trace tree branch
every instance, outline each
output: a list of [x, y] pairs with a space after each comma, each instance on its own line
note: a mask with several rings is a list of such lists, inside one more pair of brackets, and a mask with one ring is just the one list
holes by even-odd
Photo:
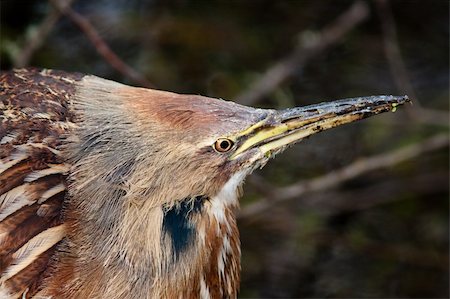
[[414, 144], [382, 154], [358, 160], [351, 164], [338, 170], [328, 173], [323, 176], [306, 181], [301, 181], [290, 186], [278, 188], [274, 187], [274, 191], [275, 197], [270, 199], [263, 198], [256, 202], [244, 207], [239, 214], [239, 218], [247, 218], [265, 212], [275, 205], [291, 200], [295, 199], [305, 194], [320, 191], [340, 184], [368, 172], [378, 169], [386, 168], [429, 152], [445, 147], [449, 145], [449, 138], [447, 134], [439, 134], [418, 143]]
[[423, 108], [418, 99], [405, 64], [400, 48], [397, 35], [397, 31], [395, 21], [389, 4], [389, 0], [377, 0], [375, 1], [381, 24], [383, 35], [383, 40], [384, 50], [390, 69], [394, 81], [398, 90], [402, 93], [407, 94], [410, 98], [414, 100], [414, 105], [406, 108], [406, 111], [412, 119], [419, 121], [442, 126], [449, 126], [450, 115], [446, 112], [437, 110]]
[[69, 18], [86, 36], [94, 46], [97, 51], [111, 66], [122, 74], [144, 87], [153, 87], [152, 83], [148, 81], [145, 77], [123, 61], [114, 53], [103, 39], [95, 28], [85, 17], [71, 9], [71, 6], [64, 6], [57, 0], [49, 0], [55, 8], [56, 8]]
[[295, 204], [301, 208], [315, 209], [321, 212], [332, 212], [355, 211], [368, 209], [378, 205], [405, 198], [401, 196], [406, 190], [413, 194], [429, 195], [448, 192], [448, 183], [449, 175], [447, 171], [438, 171], [431, 173], [423, 173], [410, 177], [394, 177], [354, 190], [344, 191], [346, 190], [327, 190], [327, 192], [320, 192], [311, 194], [307, 194]]
[[[27, 66], [33, 55], [42, 45], [54, 26], [61, 16], [61, 12], [57, 9], [51, 7], [48, 13], [45, 18], [34, 33], [30, 35], [26, 39], [24, 48], [15, 56], [13, 60], [14, 67], [21, 68]], [[69, 6], [74, 0], [68, 0], [66, 1], [62, 1], [61, 6], [64, 7]]]
[[312, 38], [304, 39], [294, 50], [289, 56], [276, 63], [263, 74], [260, 79], [255, 82], [244, 92], [237, 96], [236, 101], [245, 105], [250, 105], [255, 103], [278, 87], [282, 83], [300, 69], [304, 67], [312, 58], [322, 53], [332, 46], [336, 44], [350, 31], [368, 17], [369, 11], [367, 4], [361, 1], [356, 1], [349, 9], [340, 16], [331, 24]]

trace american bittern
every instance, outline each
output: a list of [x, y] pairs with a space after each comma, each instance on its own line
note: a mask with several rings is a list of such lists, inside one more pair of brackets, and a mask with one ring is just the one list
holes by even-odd
[[1, 115], [0, 140], [0, 298], [233, 298], [237, 296], [240, 272], [240, 247], [235, 215], [238, 205], [238, 189], [245, 177], [291, 144], [315, 133], [390, 110], [407, 101], [407, 97], [379, 96], [344, 100], [279, 111], [252, 108], [217, 99], [131, 87], [96, 77], [50, 70], [23, 69], [2, 73], [0, 79]]

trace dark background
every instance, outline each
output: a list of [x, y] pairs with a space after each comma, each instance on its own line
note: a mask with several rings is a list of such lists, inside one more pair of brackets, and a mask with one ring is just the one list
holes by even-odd
[[[408, 94], [413, 100], [413, 106], [319, 134], [295, 146], [248, 179], [242, 201], [243, 211], [239, 219], [241, 233], [243, 270], [240, 297], [295, 298], [449, 298], [449, 152], [448, 148], [449, 72], [449, 1], [443, 1], [336, 1], [236, 1], [76, 0], [70, 5], [77, 14], [61, 13], [46, 1], [1, 0], [0, 69], [31, 65], [93, 74], [136, 86], [150, 85], [165, 90], [224, 98], [263, 107], [282, 108], [341, 98], [378, 94]], [[100, 44], [89, 41], [88, 34], [98, 34], [118, 57], [145, 80], [115, 62], [110, 53], [99, 55]], [[268, 82], [275, 83], [262, 95], [249, 99], [246, 95], [269, 72]], [[341, 34], [337, 33], [344, 23], [356, 17], [346, 15], [336, 24], [337, 18], [356, 5], [361, 22], [355, 22]], [[279, 200], [293, 184], [302, 184], [303, 189], [283, 201]], [[269, 201], [264, 211], [252, 210], [262, 197]], [[92, 26], [81, 31], [79, 16]], [[324, 32], [335, 38], [330, 44], [323, 41]], [[275, 72], [281, 63], [285, 76]]]

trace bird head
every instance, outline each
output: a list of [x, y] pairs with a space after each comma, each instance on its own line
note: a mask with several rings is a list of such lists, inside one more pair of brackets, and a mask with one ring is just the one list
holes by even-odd
[[[177, 185], [176, 189], [182, 192], [173, 198], [183, 198], [187, 196], [204, 195], [211, 199], [235, 176], [241, 181], [256, 168], [264, 166], [268, 160], [295, 143], [318, 132], [384, 112], [394, 110], [396, 106], [406, 102], [408, 97], [378, 96], [348, 99], [283, 110], [259, 109], [245, 106], [224, 100], [192, 95], [185, 95], [145, 89], [131, 89], [127, 87], [122, 93], [130, 112], [142, 131], [140, 139], [147, 141], [145, 147], [152, 160], [146, 165], [159, 164], [155, 169], [160, 169], [167, 179], [166, 184]], [[165, 189], [171, 189], [170, 185], [165, 185]], [[155, 178], [153, 173], [151, 180]]]

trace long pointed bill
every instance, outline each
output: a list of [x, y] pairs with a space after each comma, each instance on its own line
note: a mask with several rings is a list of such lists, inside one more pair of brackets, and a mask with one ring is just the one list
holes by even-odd
[[348, 99], [283, 110], [270, 115], [268, 118], [252, 126], [234, 137], [236, 141], [240, 141], [236, 150], [230, 159], [234, 159], [246, 151], [253, 148], [258, 148], [264, 155], [269, 156], [273, 153], [289, 145], [321, 131], [369, 117], [384, 112], [391, 111], [395, 112], [396, 107], [410, 101], [407, 96], [372, 96]]

